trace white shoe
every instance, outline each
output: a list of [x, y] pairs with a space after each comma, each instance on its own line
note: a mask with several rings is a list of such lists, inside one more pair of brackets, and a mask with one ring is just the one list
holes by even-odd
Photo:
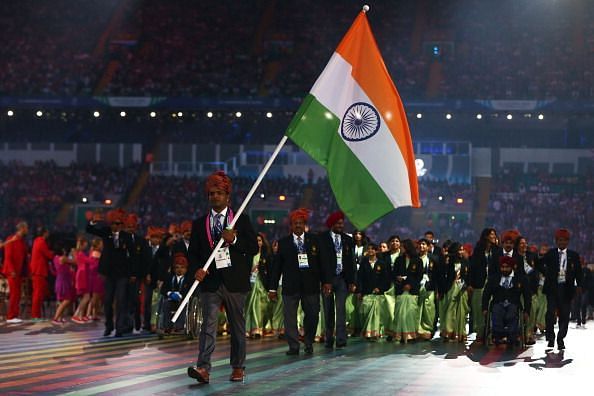
[[18, 318], [12, 318], [14, 319], [10, 319], [6, 321], [6, 323], [11, 324], [15, 324], [22, 323], [23, 321], [22, 319]]

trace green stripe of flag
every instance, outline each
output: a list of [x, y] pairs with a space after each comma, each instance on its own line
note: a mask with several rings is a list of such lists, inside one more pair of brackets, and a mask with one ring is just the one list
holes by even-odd
[[326, 108], [313, 95], [308, 94], [288, 128], [286, 134], [289, 138], [316, 161], [326, 169], [331, 186], [339, 206], [356, 227], [363, 229], [379, 218], [393, 210], [393, 205], [369, 172], [342, 139], [339, 134], [340, 119]]

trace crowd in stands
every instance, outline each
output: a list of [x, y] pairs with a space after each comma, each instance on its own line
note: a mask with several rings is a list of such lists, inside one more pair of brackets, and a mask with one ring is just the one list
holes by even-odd
[[[0, 14], [2, 35], [6, 43], [0, 52], [7, 65], [0, 70], [0, 95], [49, 95], [68, 96], [102, 94], [120, 96], [240, 97], [301, 97], [310, 89], [358, 11], [360, 3], [337, 1], [321, 4], [313, 0], [273, 2], [243, 1], [210, 1], [197, 3], [185, 0], [129, 2], [105, 1], [80, 5], [69, 0], [59, 0], [47, 5], [25, 0], [7, 5]], [[427, 97], [497, 99], [590, 99], [593, 93], [592, 54], [593, 10], [587, 1], [545, 3], [533, 8], [530, 3], [505, 0], [496, 3], [472, 0], [428, 2], [383, 0], [375, 2], [369, 16], [380, 50], [402, 96], [406, 99], [422, 99]]]
[[[91, 202], [102, 202], [107, 198], [113, 199], [113, 204], [125, 204], [140, 174], [140, 165], [123, 169], [92, 165], [73, 165], [63, 168], [51, 163], [39, 163], [31, 167], [12, 162], [0, 165], [0, 239], [6, 238], [13, 231], [15, 223], [26, 220], [32, 228], [43, 226], [63, 231], [76, 231], [72, 205], [79, 204], [83, 195]], [[594, 179], [590, 177], [568, 176], [564, 177], [547, 174], [526, 174], [504, 171], [492, 180], [490, 201], [485, 224], [500, 229], [517, 229], [535, 244], [550, 243], [550, 230], [566, 226], [573, 231], [572, 245], [589, 261], [594, 260], [594, 245], [592, 241], [594, 218]], [[421, 180], [419, 186], [424, 216], [420, 222], [415, 215], [415, 209], [401, 208], [370, 226], [365, 232], [374, 240], [381, 240], [396, 232], [403, 235], [420, 235], [426, 227], [433, 229], [441, 240], [450, 239], [472, 242], [478, 237], [470, 221], [477, 197], [473, 185], [451, 185], [445, 182], [432, 182]], [[196, 218], [207, 205], [201, 178], [151, 175], [136, 200], [129, 204], [128, 209], [139, 215], [141, 230], [153, 224], [162, 227], [191, 218]], [[291, 177], [278, 178], [271, 177], [264, 179], [247, 209], [260, 208], [257, 204], [261, 194], [274, 202], [279, 195], [284, 195], [289, 206], [278, 205], [283, 210], [291, 210], [294, 206], [305, 205], [311, 209], [309, 225], [313, 230], [323, 230], [326, 217], [338, 208], [327, 179]], [[232, 207], [238, 208], [254, 182], [253, 177], [235, 177]], [[254, 218], [255, 225], [272, 239], [282, 237], [288, 231], [288, 223], [263, 224], [263, 219]], [[457, 203], [457, 198], [462, 198], [464, 203]]]

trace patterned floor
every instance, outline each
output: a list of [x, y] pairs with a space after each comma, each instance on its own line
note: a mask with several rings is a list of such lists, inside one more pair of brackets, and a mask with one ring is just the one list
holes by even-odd
[[101, 324], [80, 325], [70, 324], [59, 327], [44, 323], [14, 325], [0, 324], [0, 395], [40, 394], [107, 395], [176, 395], [180, 394], [219, 395], [239, 394], [246, 395], [388, 395], [403, 394], [458, 395], [475, 394], [479, 395], [550, 394], [554, 391], [577, 391], [584, 395], [590, 392], [594, 378], [590, 376], [594, 361], [594, 323], [589, 322], [591, 329], [577, 329], [571, 324], [565, 353], [545, 350], [545, 341], [540, 339], [534, 347], [518, 351], [478, 347], [435, 341], [401, 345], [383, 342], [369, 342], [358, 338], [350, 339], [346, 350], [328, 351], [316, 344], [314, 356], [285, 357], [286, 343], [275, 339], [248, 340], [247, 377], [244, 383], [232, 383], [227, 380], [231, 370], [228, 365], [229, 341], [223, 337], [218, 340], [210, 384], [201, 385], [186, 376], [186, 369], [196, 358], [197, 342], [173, 336], [159, 340], [155, 335], [134, 335], [122, 338], [103, 338]]

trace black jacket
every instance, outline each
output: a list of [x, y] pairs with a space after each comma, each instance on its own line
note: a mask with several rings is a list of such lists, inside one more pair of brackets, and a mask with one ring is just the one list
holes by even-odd
[[[333, 279], [336, 273], [337, 262], [335, 245], [330, 231], [326, 231], [318, 235], [322, 257], [325, 258], [322, 264], [324, 268], [326, 279]], [[347, 284], [355, 284], [355, 270], [354, 247], [354, 243], [351, 237], [344, 233], [341, 234], [342, 256], [342, 271], [341, 276], [343, 277]]]
[[274, 257], [270, 287], [270, 290], [277, 290], [281, 274], [283, 277], [282, 295], [299, 295], [316, 294], [320, 293], [321, 287], [321, 283], [326, 283], [327, 281], [322, 265], [321, 251], [318, 238], [314, 234], [308, 233], [303, 233], [304, 245], [308, 259], [308, 268], [299, 269], [298, 252], [294, 243], [293, 234], [280, 239], [278, 243], [278, 252]]
[[131, 258], [133, 254], [133, 243], [130, 234], [124, 231], [119, 231], [118, 238], [117, 248], [114, 242], [114, 235], [111, 230], [110, 226], [103, 222], [93, 223], [89, 222], [86, 227], [86, 231], [101, 238], [103, 242], [103, 250], [99, 262], [99, 266], [98, 270], [100, 274], [112, 279], [125, 277], [126, 278], [137, 276], [137, 269], [134, 262]]
[[512, 278], [511, 287], [509, 288], [505, 288], [500, 285], [502, 276], [501, 274], [497, 274], [490, 276], [483, 291], [482, 302], [482, 307], [483, 311], [488, 310], [489, 302], [493, 297], [493, 303], [498, 303], [503, 302], [506, 300], [520, 307], [522, 302], [520, 297], [523, 296], [523, 311], [526, 313], [530, 313], [531, 305], [531, 297], [528, 285], [525, 276], [516, 273]]
[[[416, 256], [411, 257], [407, 267], [407, 255], [401, 255], [396, 259], [394, 269], [391, 275], [391, 279], [395, 284], [395, 290], [397, 295], [401, 295], [404, 291], [404, 286], [409, 284], [410, 288], [409, 293], [414, 295], [418, 295], [420, 287], [420, 281], [422, 277], [423, 265], [420, 258]], [[401, 281], [396, 280], [399, 276], [407, 278]]]
[[[235, 244], [229, 246], [231, 261], [231, 266], [227, 268], [217, 269], [214, 259], [208, 270], [208, 274], [200, 285], [200, 290], [214, 292], [223, 284], [231, 292], [249, 292], [250, 286], [251, 258], [257, 253], [258, 249], [256, 234], [247, 215], [241, 213], [234, 227], [237, 233], [237, 239]], [[207, 236], [206, 225], [209, 214], [198, 219], [193, 222], [188, 252], [190, 264], [188, 274], [193, 278], [196, 271], [204, 266], [213, 249]], [[230, 223], [227, 216], [225, 220], [225, 225]]]
[[[558, 248], [551, 248], [537, 263], [538, 270], [545, 275], [545, 280], [543, 288], [543, 293], [549, 295], [555, 295], [560, 284], [558, 282], [558, 277], [560, 269], [559, 256]], [[583, 272], [581, 268], [580, 258], [577, 252], [567, 249], [567, 260], [565, 281], [562, 285], [565, 289], [565, 298], [569, 301], [573, 298], [576, 282], [578, 287], [582, 287], [583, 281]]]
[[490, 275], [499, 273], [499, 258], [501, 254], [501, 248], [495, 246], [490, 249], [490, 254], [486, 255], [484, 250], [477, 249], [476, 247], [470, 259], [470, 268], [469, 285], [476, 289], [481, 289], [484, 287], [487, 280], [487, 273]]
[[357, 289], [360, 294], [367, 295], [372, 294], [375, 288], [380, 289], [378, 294], [382, 294], [390, 288], [391, 284], [389, 266], [383, 257], [378, 254], [377, 260], [372, 267], [367, 256], [363, 258], [359, 268], [357, 277], [358, 279]]

